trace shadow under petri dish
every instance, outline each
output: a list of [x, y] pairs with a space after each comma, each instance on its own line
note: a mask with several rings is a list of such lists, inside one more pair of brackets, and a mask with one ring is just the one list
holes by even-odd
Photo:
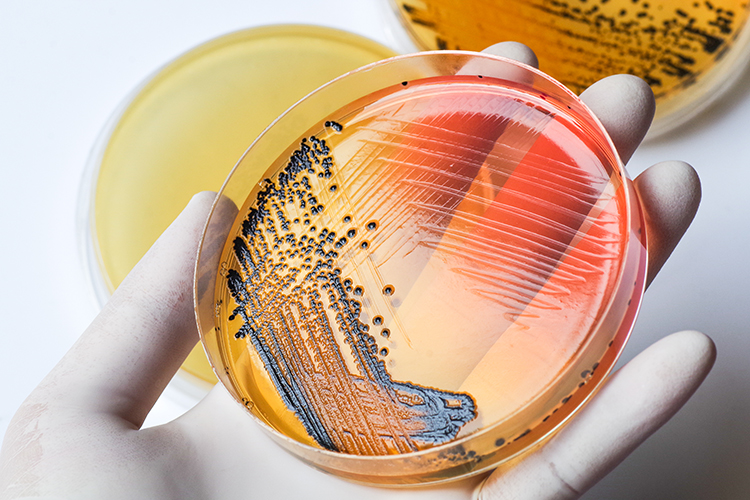
[[[612, 143], [597, 120], [571, 92], [539, 72], [509, 60], [474, 53], [443, 51], [398, 57], [362, 69], [332, 82], [293, 107], [262, 135], [231, 174], [207, 226], [204, 241], [227, 240], [222, 249], [201, 248], [196, 279], [197, 309], [203, 343], [223, 383], [284, 447], [318, 467], [364, 483], [403, 484], [444, 481], [486, 470], [540, 443], [563, 424], [595, 391], [615, 362], [631, 330], [643, 291], [646, 259], [639, 204]], [[240, 208], [237, 217], [227, 221], [219, 207], [231, 201]], [[260, 164], [270, 165], [260, 182], [245, 173]]]
[[709, 104], [742, 73], [750, 54], [748, 47], [750, 32], [746, 27], [750, 7], [745, 0], [724, 0], [692, 2], [677, 0], [604, 0], [561, 2], [550, 0], [481, 0], [465, 3], [448, 0], [390, 0], [412, 40], [423, 50], [449, 49], [480, 50], [492, 44], [508, 40], [525, 43], [536, 52], [542, 69], [578, 94], [599, 79], [615, 74], [626, 73], [637, 75], [649, 83], [657, 98], [657, 110], [650, 136], [661, 134], [679, 125]]
[[[204, 190], [219, 190], [231, 169], [256, 137], [282, 112], [314, 89], [336, 77], [359, 67], [394, 55], [394, 51], [365, 38], [330, 28], [298, 25], [279, 25], [244, 30], [223, 36], [189, 51], [160, 70], [135, 92], [115, 121], [94, 157], [96, 171], [91, 206], [91, 235], [98, 260], [94, 279], [104, 283], [102, 296], [111, 293], [195, 194]], [[181, 368], [189, 374], [211, 384], [217, 381], [199, 344]]]

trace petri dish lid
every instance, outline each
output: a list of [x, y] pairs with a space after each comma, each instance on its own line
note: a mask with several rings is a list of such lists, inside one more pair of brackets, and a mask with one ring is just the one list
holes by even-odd
[[415, 44], [422, 50], [449, 49], [481, 50], [494, 43], [509, 40], [525, 43], [536, 52], [542, 69], [577, 93], [601, 78], [615, 74], [626, 73], [637, 75], [649, 83], [656, 97], [657, 111], [648, 137], [653, 138], [672, 130], [706, 108], [739, 78], [750, 57], [750, 31], [746, 27], [750, 8], [745, 0], [722, 0], [707, 2], [684, 2], [677, 0], [659, 0], [644, 2], [617, 0], [582, 3], [551, 2], [544, 0], [479, 0], [468, 5], [450, 0], [389, 0], [399, 20]]
[[[317, 87], [338, 76], [359, 67], [395, 55], [392, 50], [366, 38], [336, 29], [307, 25], [270, 25], [231, 33], [202, 44], [171, 61], [140, 84], [120, 106], [102, 132], [91, 154], [81, 197], [84, 213], [83, 246], [87, 249], [89, 270], [99, 301], [103, 303], [188, 202], [194, 193], [206, 190], [218, 190], [231, 169], [250, 143], [283, 111]], [[189, 356], [180, 373], [189, 384], [204, 388], [216, 380], [199, 344]]]
[[323, 86], [282, 115], [251, 146], [228, 177], [213, 208], [199, 250], [195, 282], [196, 313], [202, 341], [219, 380], [276, 441], [309, 464], [349, 479], [370, 484], [411, 484], [447, 481], [487, 470], [540, 444], [557, 430], [591, 397], [614, 365], [632, 328], [644, 287], [646, 256], [639, 203], [613, 144], [597, 119], [573, 93], [541, 72], [511, 60], [473, 52], [441, 51], [400, 56], [361, 68]]

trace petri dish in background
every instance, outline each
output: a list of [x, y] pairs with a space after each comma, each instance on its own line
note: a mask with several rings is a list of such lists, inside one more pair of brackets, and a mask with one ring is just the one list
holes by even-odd
[[402, 484], [441, 482], [481, 472], [537, 446], [564, 424], [600, 386], [621, 352], [634, 322], [644, 287], [646, 256], [639, 202], [615, 149], [600, 123], [574, 94], [539, 71], [506, 59], [471, 52], [439, 51], [401, 56], [367, 66], [329, 83], [292, 107], [258, 138], [229, 176], [211, 213], [200, 247], [195, 282], [196, 309], [202, 341], [218, 376], [236, 400], [285, 448], [316, 467], [365, 484]]
[[[92, 153], [88, 172], [90, 187], [84, 194], [88, 213], [85, 244], [89, 249], [89, 266], [99, 300], [103, 303], [195, 193], [205, 190], [219, 190], [228, 173], [254, 139], [280, 114], [296, 101], [331, 79], [366, 64], [394, 55], [392, 50], [363, 37], [331, 28], [303, 25], [274, 25], [240, 31], [210, 41], [188, 52], [166, 65], [136, 89], [110, 120]], [[182, 368], [181, 375], [197, 385], [213, 384], [217, 381], [199, 344], [191, 353]]]
[[657, 102], [657, 111], [649, 137], [655, 137], [673, 129], [699, 112], [712, 102], [741, 75], [749, 57], [748, 43], [750, 32], [746, 27], [750, 8], [745, 0], [690, 1], [672, 0], [575, 0], [569, 3], [546, 0], [479, 0], [468, 3], [451, 0], [389, 0], [402, 24], [416, 45], [423, 50], [450, 49], [479, 50], [498, 42], [510, 40], [524, 43], [536, 52], [542, 69], [578, 94], [600, 78], [619, 73], [634, 74], [646, 80], [654, 91]]

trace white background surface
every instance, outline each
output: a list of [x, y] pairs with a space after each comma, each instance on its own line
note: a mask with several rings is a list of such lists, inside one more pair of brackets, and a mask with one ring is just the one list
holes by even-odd
[[[157, 0], [100, 1], [0, 0], [0, 313], [2, 320], [0, 352], [0, 436], [23, 399], [58, 361], [99, 309], [89, 284], [77, 237], [77, 208], [79, 187], [87, 157], [101, 127], [128, 92], [162, 64], [204, 41], [240, 28], [284, 22], [322, 24], [352, 31], [393, 46], [380, 0], [238, 1]], [[664, 159], [682, 159], [694, 165], [703, 180], [704, 199], [694, 224], [647, 294], [641, 315], [624, 357], [625, 361], [662, 336], [681, 329], [699, 329], [715, 339], [720, 355], [712, 373], [683, 411], [584, 498], [633, 499], [750, 499], [750, 266], [750, 73], [746, 69], [739, 83], [715, 105], [677, 132], [642, 147], [628, 166], [634, 176], [652, 163]], [[168, 420], [186, 410], [186, 401], [173, 389], [160, 400], [148, 421], [152, 424]]]

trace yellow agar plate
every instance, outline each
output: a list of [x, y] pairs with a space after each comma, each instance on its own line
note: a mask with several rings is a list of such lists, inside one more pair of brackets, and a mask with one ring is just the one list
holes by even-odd
[[[249, 29], [218, 38], [194, 49], [165, 66], [138, 91], [119, 117], [102, 151], [92, 206], [92, 236], [103, 281], [110, 292], [115, 289], [158, 237], [181, 211], [195, 193], [205, 190], [218, 190], [234, 165], [254, 139], [283, 111], [317, 87], [340, 75], [364, 65], [394, 55], [390, 49], [362, 37], [329, 28], [298, 25], [282, 25]], [[191, 353], [182, 368], [189, 373], [211, 383], [217, 380], [198, 345]]]

